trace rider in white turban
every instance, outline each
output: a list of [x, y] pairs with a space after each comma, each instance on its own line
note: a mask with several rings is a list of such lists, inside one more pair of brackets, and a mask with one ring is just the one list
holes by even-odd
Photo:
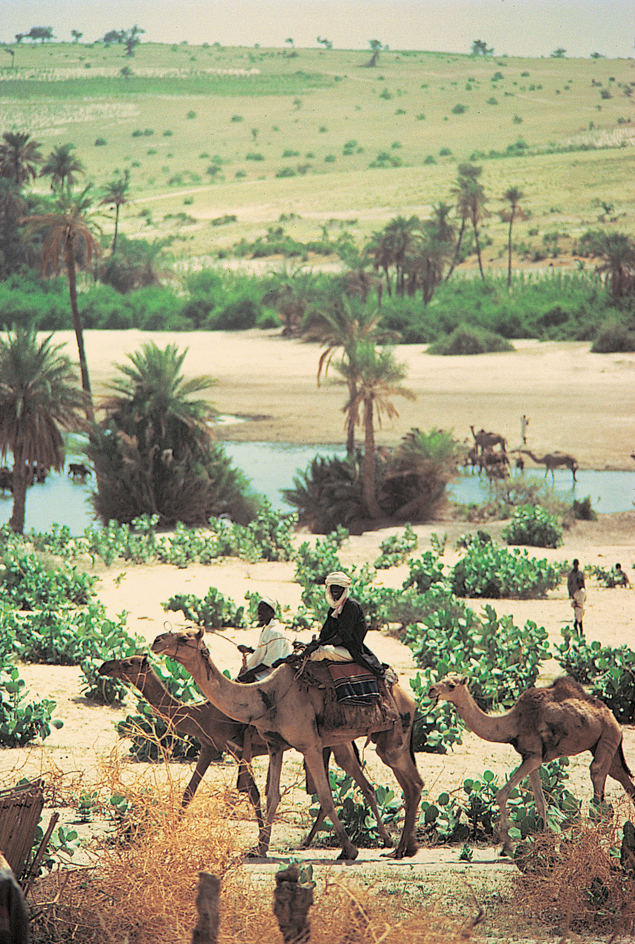
[[363, 642], [368, 629], [361, 605], [349, 597], [351, 580], [344, 572], [332, 572], [325, 578], [325, 593], [330, 609], [318, 638], [309, 644], [306, 651], [312, 660], [354, 661], [381, 678], [384, 674], [384, 666]]
[[262, 627], [256, 649], [244, 646], [238, 648], [244, 653], [248, 653], [241, 671], [241, 677], [247, 670], [253, 676], [252, 680], [258, 681], [270, 674], [273, 665], [279, 660], [284, 659], [293, 652], [293, 646], [291, 641], [282, 631], [276, 619], [277, 602], [273, 597], [262, 596], [259, 601], [257, 611], [258, 624]]

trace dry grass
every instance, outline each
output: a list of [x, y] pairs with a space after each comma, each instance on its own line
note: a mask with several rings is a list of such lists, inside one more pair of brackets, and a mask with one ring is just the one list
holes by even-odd
[[632, 935], [635, 928], [635, 876], [624, 871], [620, 866], [620, 859], [610, 852], [620, 848], [621, 836], [615, 819], [599, 825], [587, 823], [580, 826], [566, 838], [549, 832], [536, 837], [521, 861], [522, 870], [512, 881], [511, 909], [556, 927], [566, 941], [570, 933], [591, 929], [611, 935], [611, 942], [623, 934]]
[[[130, 805], [128, 815], [118, 823], [111, 816], [110, 827], [94, 840], [92, 865], [54, 872], [37, 882], [30, 897], [35, 944], [53, 944], [71, 940], [80, 944], [97, 940], [106, 944], [189, 944], [197, 918], [195, 902], [199, 871], [210, 872], [222, 878], [220, 942], [243, 944], [282, 940], [272, 909], [275, 874], [249, 876], [239, 856], [242, 847], [236, 832], [235, 813], [223, 792], [208, 795], [196, 805], [196, 814], [180, 818], [171, 785], [150, 790], [144, 778], [132, 784], [122, 782], [117, 764], [107, 764], [97, 784], [82, 783], [83, 790], [94, 789], [103, 800], [110, 795], [123, 795]], [[399, 897], [371, 884], [362, 888], [349, 881], [339, 881], [337, 868], [323, 873], [316, 883], [315, 902], [310, 912], [312, 944], [390, 942], [427, 944], [475, 940], [474, 929], [482, 914], [476, 902], [468, 922], [444, 917], [434, 906], [413, 912]], [[57, 799], [63, 799], [57, 784]]]

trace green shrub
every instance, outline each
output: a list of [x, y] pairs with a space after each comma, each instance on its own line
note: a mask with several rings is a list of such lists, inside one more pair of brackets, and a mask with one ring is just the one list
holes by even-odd
[[527, 599], [544, 597], [548, 590], [556, 588], [561, 578], [561, 570], [559, 566], [529, 556], [526, 549], [516, 549], [511, 552], [492, 543], [474, 543], [467, 550], [466, 554], [454, 567], [451, 576], [452, 590], [459, 597], [481, 597], [493, 599], [503, 598]]
[[581, 500], [574, 499], [572, 506], [573, 515], [576, 520], [582, 520], [593, 521], [597, 520], [597, 514], [592, 507], [590, 496], [587, 496]]
[[40, 702], [27, 702], [26, 683], [20, 677], [16, 667], [6, 663], [0, 666], [0, 747], [23, 747], [37, 738], [45, 739], [51, 733], [51, 727], [60, 728], [64, 725], [60, 720], [50, 720], [57, 703], [51, 699], [45, 698]]
[[187, 620], [191, 621], [207, 630], [219, 629], [225, 627], [241, 628], [246, 626], [244, 606], [237, 606], [214, 587], [210, 587], [204, 598], [200, 598], [193, 594], [177, 594], [161, 605], [168, 612], [182, 612]]
[[562, 544], [562, 531], [554, 516], [550, 514], [542, 507], [531, 505], [523, 505], [515, 510], [511, 523], [500, 533], [508, 545], [525, 545], [550, 548], [556, 548]]
[[98, 577], [89, 575], [72, 566], [66, 564], [59, 568], [47, 567], [32, 553], [4, 554], [2, 571], [0, 573], [0, 599], [21, 610], [33, 610], [42, 606], [50, 607], [86, 604], [91, 600]]
[[410, 524], [406, 524], [403, 533], [392, 535], [384, 539], [380, 545], [380, 549], [381, 553], [374, 563], [375, 568], [380, 569], [386, 569], [402, 563], [417, 546], [418, 541], [417, 537]]
[[443, 355], [471, 355], [491, 352], [514, 351], [513, 345], [508, 340], [493, 332], [465, 325], [460, 325], [448, 336], [434, 342], [428, 349], [428, 354]]
[[[378, 833], [376, 821], [365, 802], [352, 778], [342, 772], [330, 770], [329, 775], [331, 790], [339, 818], [352, 842], [357, 846], [363, 848], [376, 848], [383, 845]], [[393, 789], [378, 784], [375, 788], [375, 794], [380, 816], [385, 826], [396, 825], [401, 813], [402, 803], [396, 796]], [[322, 841], [331, 846], [335, 840], [332, 826], [329, 820], [318, 831], [327, 831], [328, 835]], [[316, 817], [321, 807], [317, 795], [312, 795], [311, 814]]]
[[633, 330], [623, 323], [616, 321], [611, 321], [599, 330], [591, 348], [592, 353], [635, 352], [635, 330]]
[[94, 143], [94, 147], [99, 147], [107, 145], [107, 141], [102, 137], [97, 137]]
[[427, 550], [420, 559], [410, 559], [408, 563], [409, 565], [409, 577], [404, 581], [403, 586], [406, 589], [415, 586], [418, 593], [425, 594], [433, 584], [438, 583], [444, 580], [443, 566], [439, 562], [438, 557]]
[[591, 686], [591, 693], [603, 701], [621, 724], [631, 724], [635, 718], [635, 652], [626, 646], [612, 648], [595, 641], [589, 643], [584, 636], [573, 635], [563, 629], [563, 642], [556, 646], [555, 658], [564, 671], [582, 684]]
[[452, 113], [457, 115], [464, 114], [468, 110], [468, 106], [458, 103], [452, 109]]

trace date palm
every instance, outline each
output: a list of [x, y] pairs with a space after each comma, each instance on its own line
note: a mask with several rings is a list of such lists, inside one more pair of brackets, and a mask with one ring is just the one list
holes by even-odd
[[89, 214], [92, 204], [90, 184], [77, 196], [63, 189], [58, 196], [56, 210], [45, 214], [32, 216], [24, 220], [28, 229], [41, 231], [45, 233], [42, 251], [42, 272], [50, 270], [57, 274], [60, 269], [60, 259], [64, 263], [68, 279], [70, 304], [78, 350], [82, 387], [87, 395], [87, 408], [90, 419], [93, 415], [90, 381], [85, 351], [82, 322], [78, 307], [77, 294], [77, 269], [80, 257], [80, 247], [83, 247], [83, 261], [86, 266], [90, 265], [93, 255], [98, 256], [102, 253], [94, 234], [95, 230], [99, 231], [99, 227], [90, 219]]
[[483, 280], [484, 276], [481, 256], [479, 232], [479, 223], [487, 214], [485, 207], [486, 199], [484, 189], [478, 180], [483, 168], [468, 163], [459, 165], [459, 172], [456, 183], [452, 188], [452, 192], [456, 200], [456, 210], [461, 220], [459, 233], [451, 266], [446, 277], [446, 281], [449, 279], [460, 258], [460, 251], [465, 230], [468, 223], [472, 224], [480, 273]]
[[32, 138], [30, 134], [25, 132], [4, 132], [0, 146], [0, 176], [11, 179], [18, 188], [36, 178], [38, 165], [42, 163], [41, 144]]
[[507, 286], [509, 290], [511, 285], [512, 271], [512, 230], [515, 218], [526, 219], [526, 214], [521, 204], [525, 196], [522, 190], [512, 186], [506, 190], [502, 198], [507, 202], [508, 206], [504, 212], [505, 219], [507, 217], [509, 222], [508, 237], [508, 263]]
[[120, 211], [121, 207], [128, 203], [128, 197], [130, 182], [130, 170], [126, 168], [123, 174], [115, 177], [104, 186], [100, 204], [104, 206], [114, 206], [115, 210], [115, 224], [113, 240], [111, 248], [111, 254], [115, 254], [117, 241]]
[[596, 270], [598, 274], [606, 276], [613, 298], [620, 298], [632, 292], [635, 286], [635, 244], [632, 238], [625, 233], [614, 231], [601, 233], [592, 243], [592, 250], [596, 256], [603, 260]]
[[60, 352], [62, 345], [51, 344], [52, 334], [40, 341], [32, 328], [18, 326], [0, 340], [0, 458], [5, 461], [8, 451], [13, 455], [13, 509], [9, 524], [13, 531], [22, 533], [24, 529], [28, 473], [34, 468], [60, 471], [64, 464], [64, 441], [61, 430], [77, 430], [83, 427], [82, 414], [85, 396], [77, 384], [76, 375], [68, 357]]
[[58, 192], [69, 191], [75, 184], [79, 175], [85, 175], [85, 169], [82, 161], [73, 154], [75, 147], [72, 143], [55, 146], [48, 156], [40, 170], [40, 177], [51, 177], [51, 189]]
[[387, 347], [377, 349], [372, 342], [365, 342], [358, 347], [354, 364], [342, 360], [338, 368], [347, 383], [351, 372], [356, 372], [357, 386], [354, 396], [350, 396], [343, 409], [346, 415], [346, 422], [362, 426], [364, 433], [364, 453], [361, 466], [362, 490], [365, 510], [373, 520], [382, 514], [377, 498], [375, 479], [375, 418], [381, 426], [382, 415], [391, 420], [399, 416], [398, 412], [392, 401], [394, 396], [402, 396], [414, 401], [416, 394], [401, 385], [406, 373], [405, 367], [397, 362], [391, 349]]

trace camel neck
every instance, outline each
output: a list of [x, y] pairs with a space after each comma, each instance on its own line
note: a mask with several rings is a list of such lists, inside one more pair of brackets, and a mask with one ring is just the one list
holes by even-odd
[[488, 715], [480, 709], [470, 694], [466, 692], [466, 699], [459, 704], [454, 703], [459, 715], [469, 729], [482, 739], [494, 742], [508, 743], [517, 735], [514, 714], [514, 708], [502, 715]]

